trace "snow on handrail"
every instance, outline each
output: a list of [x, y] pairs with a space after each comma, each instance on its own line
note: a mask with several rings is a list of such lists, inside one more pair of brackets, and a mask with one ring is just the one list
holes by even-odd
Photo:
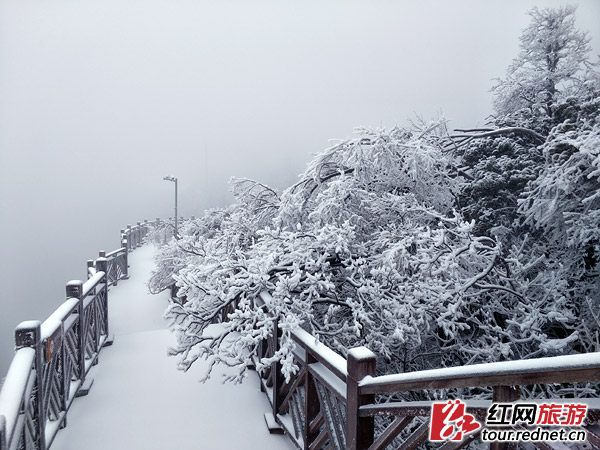
[[531, 384], [536, 378], [543, 379], [545, 383], [572, 382], [578, 381], [570, 375], [576, 371], [585, 371], [585, 381], [600, 381], [600, 352], [541, 358], [528, 360], [508, 361], [428, 370], [408, 373], [385, 375], [376, 377], [366, 376], [359, 384], [361, 394], [410, 390], [435, 389], [447, 387], [466, 387]]
[[26, 347], [16, 351], [10, 366], [0, 393], [0, 415], [4, 416], [6, 420], [7, 440], [9, 443], [14, 433], [14, 431], [29, 382], [32, 371], [34, 367], [35, 356], [35, 349]]
[[69, 298], [50, 315], [41, 325], [41, 330], [42, 340], [46, 339], [54, 334], [60, 326], [75, 310], [78, 304], [78, 300], [73, 298]]
[[83, 284], [83, 288], [82, 293], [83, 297], [87, 296], [91, 290], [92, 290], [103, 280], [105, 273], [106, 272], [101, 271], [97, 271], [95, 275], [90, 278], [84, 283]]
[[117, 255], [126, 252], [126, 247], [123, 247], [119, 248], [106, 254], [106, 258], [109, 258]]
[[292, 337], [296, 343], [316, 357], [319, 362], [320, 362], [329, 369], [339, 378], [345, 381], [348, 374], [347, 369], [347, 363], [345, 358], [337, 353], [333, 350], [322, 343], [317, 341], [315, 337], [302, 329], [298, 329], [291, 333]]
[[[317, 338], [304, 330], [299, 328], [290, 333], [294, 341], [307, 351], [311, 353], [316, 359], [328, 368], [339, 378], [345, 381], [347, 374], [347, 366], [346, 359], [327, 346], [319, 342]], [[259, 301], [264, 304], [270, 301], [272, 297], [269, 292], [264, 291], [259, 294]]]

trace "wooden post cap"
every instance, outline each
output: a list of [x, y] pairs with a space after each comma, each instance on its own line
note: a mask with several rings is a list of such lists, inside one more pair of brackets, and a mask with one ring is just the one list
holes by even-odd
[[83, 282], [80, 280], [72, 280], [66, 283], [66, 297], [69, 298], [80, 298], [82, 294], [83, 290]]
[[347, 365], [348, 375], [357, 381], [359, 381], [366, 376], [375, 374], [376, 362], [376, 355], [366, 347], [363, 346], [350, 349], [347, 354]]
[[106, 274], [107, 270], [107, 260], [105, 257], [101, 257], [96, 260], [96, 266], [98, 271], [105, 272]]
[[40, 342], [41, 338], [41, 322], [37, 320], [30, 321], [25, 321], [20, 323], [15, 329], [15, 343], [17, 349], [25, 347], [34, 347]]

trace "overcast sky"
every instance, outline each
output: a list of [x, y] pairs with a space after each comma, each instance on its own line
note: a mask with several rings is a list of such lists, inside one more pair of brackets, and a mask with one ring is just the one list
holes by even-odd
[[[491, 110], [490, 88], [517, 54], [520, 32], [529, 22], [526, 12], [534, 5], [557, 6], [565, 2], [514, 0], [317, 1], [89, 0], [0, 0], [0, 245], [4, 253], [0, 267], [0, 282], [3, 288], [0, 340], [6, 341], [18, 321], [33, 318], [44, 319], [60, 302], [66, 280], [83, 277], [84, 260], [117, 246], [119, 229], [130, 222], [172, 215], [173, 184], [161, 180], [166, 173], [179, 177], [181, 216], [200, 215], [204, 209], [229, 203], [227, 182], [231, 176], [254, 178], [280, 188], [293, 182], [314, 153], [327, 147], [330, 139], [350, 137], [355, 126], [388, 127], [404, 123], [416, 113], [428, 119], [442, 111], [454, 127], [482, 125]], [[580, 1], [577, 19], [580, 28], [591, 31], [596, 55], [600, 48], [600, 1]]]

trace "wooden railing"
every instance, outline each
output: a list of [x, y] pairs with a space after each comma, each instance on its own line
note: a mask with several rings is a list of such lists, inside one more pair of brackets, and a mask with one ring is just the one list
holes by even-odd
[[109, 253], [101, 252], [99, 258], [87, 264], [87, 281], [74, 280], [66, 284], [66, 300], [47, 320], [22, 322], [15, 330], [16, 351], [0, 393], [0, 450], [46, 450], [50, 447], [58, 431], [67, 425], [67, 413], [75, 397], [87, 394], [93, 382], [88, 375], [92, 366], [97, 364], [100, 351], [105, 346], [113, 344], [109, 333], [108, 312], [108, 286], [128, 277], [127, 254], [142, 244], [151, 224], [146, 221], [121, 231], [121, 248]]
[[[149, 227], [149, 223], [146, 219], [143, 223], [138, 221], [135, 226], [128, 225], [126, 229], [121, 229], [121, 247], [126, 247], [128, 252], [136, 248], [142, 244], [143, 240], [148, 232]], [[162, 221], [158, 218], [151, 224], [156, 225]]]
[[[174, 237], [175, 231], [175, 217], [170, 217], [166, 219], [162, 219], [157, 218], [155, 223], [160, 223], [160, 226], [154, 230], [153, 242], [158, 245], [164, 245], [168, 242]], [[183, 217], [178, 217], [179, 224], [183, 224], [186, 219]], [[190, 216], [189, 219], [191, 221], [195, 220], [195, 216]]]
[[[300, 369], [287, 383], [283, 377], [280, 364], [276, 363], [260, 374], [261, 389], [266, 393], [273, 410], [265, 418], [271, 432], [286, 432], [298, 449], [377, 450], [389, 448], [413, 449], [427, 441], [432, 401], [412, 402], [394, 401], [394, 395], [403, 392], [463, 388], [466, 396], [470, 390], [492, 387], [493, 395], [489, 400], [466, 400], [470, 412], [484, 424], [488, 408], [492, 402], [511, 402], [519, 399], [519, 386], [542, 384], [593, 382], [600, 382], [600, 353], [544, 358], [522, 361], [495, 363], [382, 376], [375, 376], [376, 357], [369, 349], [362, 347], [349, 350], [345, 359], [304, 331], [292, 331], [292, 338], [298, 346], [293, 358]], [[558, 400], [587, 403], [588, 407], [586, 430], [588, 445], [600, 449], [600, 399], [594, 398], [578, 399], [570, 398]], [[272, 357], [278, 350], [279, 336], [275, 334], [263, 342], [258, 358]], [[461, 442], [427, 443], [428, 448], [463, 448], [479, 436], [476, 431]], [[534, 446], [541, 449], [566, 448], [560, 444], [545, 442], [533, 442]], [[516, 448], [503, 441], [490, 444], [491, 449]], [[277, 320], [273, 328], [278, 331]]]
[[[469, 412], [484, 423], [492, 402], [501, 403], [510, 403], [520, 399], [519, 386], [569, 384], [580, 382], [600, 382], [600, 352], [594, 353], [543, 358], [521, 361], [512, 361], [424, 371], [375, 377], [373, 371], [369, 373], [358, 383], [357, 394], [359, 406], [358, 411], [358, 421], [371, 421], [376, 417], [396, 418], [375, 441], [371, 437], [367, 446], [358, 446], [354, 448], [367, 448], [371, 450], [385, 449], [405, 428], [416, 416], [423, 419], [420, 427], [405, 438], [401, 448], [409, 449], [414, 448], [427, 437], [431, 407], [423, 402], [399, 402], [389, 401], [390, 395], [399, 392], [442, 389], [493, 387], [492, 399], [485, 401], [476, 401], [469, 405]], [[575, 399], [553, 398], [542, 401], [579, 402], [588, 404], [587, 423], [583, 428], [587, 434], [588, 443], [600, 448], [600, 435], [598, 427], [600, 420], [600, 398]], [[480, 430], [451, 448], [461, 448], [477, 438]], [[546, 449], [555, 448], [552, 443], [534, 442], [537, 448]], [[491, 445], [494, 449], [508, 448], [508, 444], [499, 442]], [[374, 397], [380, 398], [380, 403], [374, 403]]]

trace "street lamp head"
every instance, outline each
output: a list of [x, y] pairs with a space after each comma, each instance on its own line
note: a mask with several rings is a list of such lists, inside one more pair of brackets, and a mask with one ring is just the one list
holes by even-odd
[[166, 176], [162, 179], [168, 181], [173, 181], [173, 182], [177, 181], [177, 178], [172, 176]]

